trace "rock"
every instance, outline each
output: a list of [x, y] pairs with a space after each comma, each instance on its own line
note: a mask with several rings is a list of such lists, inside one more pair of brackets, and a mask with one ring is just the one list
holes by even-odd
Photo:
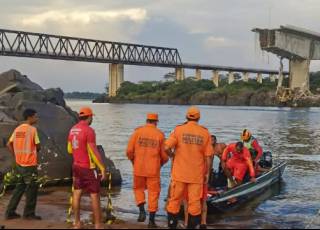
[[93, 100], [93, 103], [109, 103], [110, 102], [110, 98], [108, 97], [104, 94], [102, 95], [97, 98]]
[[43, 90], [39, 85], [31, 81], [25, 76], [21, 75], [21, 73], [15, 70], [11, 70], [0, 74], [0, 91], [1, 91], [10, 86], [14, 84], [16, 84], [16, 86], [13, 90], [12, 88], [12, 92], [18, 92], [30, 90], [36, 91], [41, 90], [39, 91]]
[[19, 107], [22, 101], [23, 101], [39, 102], [46, 103], [46, 98], [43, 92], [41, 91], [26, 91], [22, 92], [19, 92], [17, 93], [11, 98], [9, 106], [14, 106], [14, 108], [15, 108]]
[[14, 161], [12, 154], [11, 155], [7, 148], [2, 147], [1, 149], [0, 147], [0, 160], [1, 164], [0, 177], [3, 178], [4, 173], [10, 170]]
[[[54, 182], [66, 181], [70, 182], [72, 169], [72, 158], [67, 152], [67, 137], [70, 129], [77, 121], [77, 113], [67, 107], [64, 98], [64, 92], [60, 89], [52, 89], [44, 90], [38, 85], [30, 81], [26, 76], [22, 76], [19, 72], [12, 70], [0, 75], [0, 89], [3, 93], [0, 97], [1, 106], [0, 111], [0, 173], [3, 174], [11, 167], [13, 160], [11, 154], [4, 148], [8, 139], [14, 130], [23, 119], [22, 114], [26, 108], [31, 108], [36, 110], [40, 119], [37, 127], [41, 144], [41, 149], [38, 154], [39, 172], [40, 176], [48, 176]], [[112, 161], [104, 157], [106, 166], [114, 175], [114, 185], [121, 185], [121, 174], [115, 167]]]
[[275, 92], [271, 91], [272, 92], [264, 91], [257, 91], [259, 92], [255, 92], [250, 99], [250, 106], [273, 106], [277, 105], [276, 99]]
[[0, 90], [0, 95], [6, 94], [6, 93], [18, 91], [17, 88], [18, 84], [13, 84], [11, 85], [10, 85], [5, 88], [1, 91]]
[[56, 105], [62, 106], [65, 107], [66, 105], [64, 98], [64, 94], [62, 90], [59, 88], [55, 88], [57, 89], [49, 89], [45, 90], [44, 94], [45, 94], [47, 101], [48, 101]]
[[[6, 123], [0, 122], [0, 148], [2, 148], [6, 147], [6, 144], [9, 139], [10, 136], [16, 127], [17, 127], [18, 123]], [[1, 169], [1, 165], [0, 167]]]
[[237, 105], [245, 106], [249, 106], [250, 104], [250, 100], [253, 94], [254, 93], [250, 92], [244, 91], [246, 92], [242, 92], [239, 94], [233, 95], [229, 95], [227, 96], [226, 105], [231, 106], [239, 106]]
[[9, 106], [10, 104], [10, 102], [13, 96], [14, 95], [10, 93], [7, 93], [0, 95], [0, 105], [3, 106]]

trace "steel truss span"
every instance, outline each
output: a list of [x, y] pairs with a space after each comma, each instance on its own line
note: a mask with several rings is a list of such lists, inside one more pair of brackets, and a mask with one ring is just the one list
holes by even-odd
[[77, 61], [104, 63], [118, 63], [132, 65], [159, 66], [162, 67], [174, 67], [182, 65], [181, 59], [178, 50], [174, 48], [170, 48], [123, 43], [97, 40], [63, 36], [17, 31], [0, 29], [0, 55], [7, 56], [23, 57], [49, 59]]

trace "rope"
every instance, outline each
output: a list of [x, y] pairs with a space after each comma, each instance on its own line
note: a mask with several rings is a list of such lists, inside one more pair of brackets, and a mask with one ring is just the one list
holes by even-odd
[[73, 209], [72, 205], [73, 203], [73, 198], [74, 186], [72, 185], [71, 193], [70, 196], [69, 201], [69, 205], [70, 205], [67, 211], [67, 215], [66, 222], [68, 223], [72, 223], [71, 217]]
[[112, 183], [112, 175], [113, 174], [109, 173], [109, 184], [107, 188], [107, 199], [106, 216], [106, 223], [109, 225], [113, 224], [115, 222], [116, 218], [114, 214], [114, 211], [111, 197]]
[[[22, 176], [18, 174], [13, 171], [6, 173], [3, 179], [1, 191], [0, 195], [0, 199], [6, 194], [7, 188], [11, 186], [15, 186], [23, 184], [29, 184], [27, 183], [19, 183], [19, 182]], [[112, 185], [112, 174], [108, 172], [109, 178], [108, 177], [109, 181], [107, 188], [107, 205], [105, 209], [106, 211], [106, 223], [109, 225], [113, 224], [117, 218], [114, 216], [114, 212], [111, 195]], [[56, 182], [68, 180], [71, 180], [72, 178], [53, 179], [49, 179], [47, 176], [39, 177], [37, 175], [33, 175], [33, 176], [38, 179], [34, 183], [38, 184], [39, 188], [43, 188], [46, 184], [52, 182]], [[71, 193], [69, 199], [69, 207], [67, 211], [67, 215], [66, 220], [67, 223], [72, 223], [71, 217], [72, 215], [73, 210], [72, 206], [73, 202], [73, 197], [74, 187], [72, 184]]]
[[[6, 192], [8, 187], [13, 186], [24, 184], [28, 185], [30, 183], [22, 183], [18, 182], [22, 177], [21, 175], [16, 173], [13, 171], [6, 173], [3, 179], [2, 184], [2, 188], [0, 196], [1, 199], [5, 194]], [[33, 174], [32, 176], [34, 179], [37, 178], [35, 181], [36, 184], [38, 184], [39, 188], [42, 188], [45, 184], [49, 182], [49, 180], [47, 176], [39, 177], [37, 175]], [[50, 180], [53, 181], [55, 180]]]
[[[114, 212], [111, 195], [112, 185], [112, 174], [108, 172], [109, 178], [108, 177], [109, 182], [107, 187], [106, 185], [107, 191], [107, 205], [105, 209], [106, 213], [106, 223], [109, 225], [113, 224], [115, 222], [116, 218], [114, 214]], [[72, 191], [70, 195], [69, 202], [69, 207], [67, 211], [67, 215], [66, 222], [68, 223], [72, 223], [71, 217], [72, 215], [73, 209], [72, 205], [73, 201], [73, 198], [74, 186], [72, 186]]]

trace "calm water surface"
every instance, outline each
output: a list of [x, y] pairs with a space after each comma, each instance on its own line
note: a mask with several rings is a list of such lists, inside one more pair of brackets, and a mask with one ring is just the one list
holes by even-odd
[[[320, 112], [319, 108], [301, 109], [277, 108], [245, 107], [220, 107], [200, 106], [202, 113], [201, 124], [207, 126], [211, 133], [217, 135], [219, 141], [228, 143], [237, 141], [243, 127], [252, 130], [263, 146], [265, 150], [271, 150], [276, 156], [274, 157], [289, 162], [282, 182], [276, 185], [264, 194], [236, 211], [227, 215], [209, 217], [210, 227], [231, 228], [293, 228], [320, 227], [320, 219], [317, 215], [320, 205]], [[138, 105], [92, 104], [87, 101], [68, 101], [68, 105], [77, 111], [81, 106], [92, 106], [96, 115], [93, 126], [96, 130], [98, 143], [103, 145], [108, 155], [121, 171], [124, 180], [121, 189], [114, 192], [114, 204], [122, 210], [127, 215], [133, 215], [137, 212], [134, 202], [132, 191], [132, 167], [125, 154], [126, 145], [129, 137], [135, 128], [144, 124], [146, 112], [158, 112], [160, 116], [159, 128], [163, 130], [167, 136], [177, 124], [184, 122], [185, 113], [188, 107], [182, 106], [158, 105]], [[162, 170], [162, 188], [160, 210], [159, 214], [164, 216], [164, 201], [169, 181], [169, 171], [170, 165], [166, 165]]]

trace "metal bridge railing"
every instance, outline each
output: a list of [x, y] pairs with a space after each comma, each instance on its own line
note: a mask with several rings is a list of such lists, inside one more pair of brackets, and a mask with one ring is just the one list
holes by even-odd
[[119, 63], [137, 65], [165, 66], [172, 67], [181, 65], [181, 59], [178, 50], [174, 48], [170, 48], [151, 46], [96, 40], [54, 35], [16, 31], [0, 29], [0, 55], [7, 56], [27, 57], [51, 59], [106, 63]]

